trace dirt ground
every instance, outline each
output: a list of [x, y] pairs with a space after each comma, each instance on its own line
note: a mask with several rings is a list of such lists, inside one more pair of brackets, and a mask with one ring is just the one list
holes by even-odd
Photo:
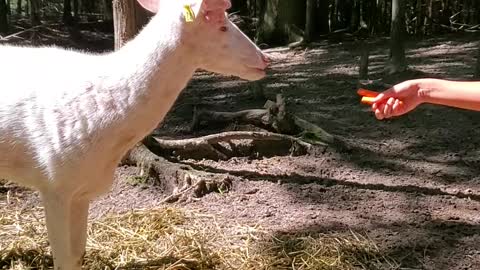
[[[254, 159], [243, 157], [217, 162], [207, 160], [195, 162], [206, 167], [228, 170], [232, 173], [248, 171], [252, 176], [233, 182], [233, 188], [227, 193], [212, 193], [196, 200], [176, 204], [177, 207], [196, 210], [214, 216], [227, 227], [231, 224], [251, 224], [279, 234], [306, 232], [347, 232], [351, 230], [367, 234], [385, 254], [401, 264], [402, 269], [480, 269], [480, 179], [479, 175], [480, 115], [474, 112], [425, 105], [405, 117], [387, 121], [377, 121], [367, 107], [360, 104], [356, 93], [359, 55], [358, 44], [352, 41], [340, 42], [323, 41], [311, 47], [298, 50], [275, 48], [267, 50], [274, 60], [267, 78], [262, 81], [267, 98], [273, 99], [278, 92], [286, 97], [290, 110], [299, 116], [326, 129], [330, 133], [342, 137], [355, 147], [348, 151], [340, 151], [330, 148], [305, 156], [290, 156]], [[410, 67], [416, 71], [394, 77], [384, 77], [383, 70], [388, 54], [388, 42], [380, 38], [371, 42], [370, 77], [392, 83], [415, 77], [436, 77], [454, 79], [470, 79], [474, 69], [475, 53], [480, 41], [480, 36], [457, 36], [449, 35], [420, 41], [410, 40], [407, 45], [407, 57]], [[255, 100], [249, 90], [252, 84], [232, 77], [215, 76], [199, 71], [181, 96], [158, 131], [160, 135], [174, 138], [196, 136], [217, 131], [211, 128], [192, 135], [188, 130], [194, 103], [219, 111], [232, 111], [262, 107], [264, 102]], [[164, 196], [159, 188], [130, 185], [124, 180], [138, 172], [137, 168], [124, 166], [118, 168], [116, 182], [111, 192], [93, 203], [90, 218], [95, 219], [112, 212], [121, 212], [131, 209], [159, 207]], [[19, 189], [28, 199], [23, 202], [27, 208], [38, 203], [37, 194]], [[88, 43], [89, 49], [95, 49], [95, 43]], [[237, 128], [229, 125], [228, 130]]]

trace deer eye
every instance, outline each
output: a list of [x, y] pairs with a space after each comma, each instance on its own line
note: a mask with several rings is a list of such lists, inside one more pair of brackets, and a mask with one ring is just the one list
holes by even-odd
[[220, 31], [225, 32], [227, 32], [228, 29], [227, 26], [222, 26], [220, 29]]

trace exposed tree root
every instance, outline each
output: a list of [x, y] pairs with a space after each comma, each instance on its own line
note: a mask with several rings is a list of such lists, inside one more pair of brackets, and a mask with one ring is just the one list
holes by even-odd
[[164, 199], [164, 202], [172, 203], [172, 202], [193, 200], [202, 197], [207, 194], [213, 192], [226, 192], [231, 188], [233, 177], [227, 174], [221, 174], [209, 173], [197, 170], [189, 166], [171, 162], [152, 153], [146, 146], [140, 144], [132, 149], [124, 161], [125, 164], [137, 166], [140, 170], [140, 177], [146, 178], [148, 184], [158, 186], [163, 190], [165, 194], [171, 194]]
[[294, 115], [287, 111], [285, 100], [281, 95], [277, 95], [276, 102], [271, 101], [267, 101], [263, 109], [256, 109], [233, 112], [219, 112], [204, 110], [194, 112], [192, 127], [193, 130], [198, 129], [202, 124], [223, 123], [228, 123], [235, 122], [243, 124], [250, 124], [274, 132], [291, 135], [295, 135], [303, 140], [312, 144], [323, 145], [329, 145], [336, 142], [336, 138], [318, 126]]
[[199, 160], [203, 159], [218, 160], [225, 160], [238, 156], [258, 158], [259, 156], [298, 155], [303, 155], [319, 148], [312, 145], [321, 145], [325, 149], [328, 145], [343, 146], [342, 141], [328, 133], [318, 126], [289, 113], [286, 108], [285, 100], [281, 95], [277, 95], [276, 102], [267, 101], [263, 109], [257, 109], [234, 112], [195, 111], [192, 126], [193, 130], [198, 129], [202, 124], [238, 122], [257, 126], [265, 131], [231, 131], [194, 138], [179, 140], [172, 140], [156, 138], [151, 135], [146, 137], [140, 144], [128, 153], [123, 163], [139, 166], [141, 172], [138, 178], [149, 184], [157, 186], [163, 189], [165, 194], [171, 194], [163, 200], [167, 202], [171, 202], [189, 200], [201, 197], [207, 193], [228, 191], [231, 186], [233, 176], [223, 172], [211, 172], [203, 171], [202, 168], [181, 164], [185, 160]]

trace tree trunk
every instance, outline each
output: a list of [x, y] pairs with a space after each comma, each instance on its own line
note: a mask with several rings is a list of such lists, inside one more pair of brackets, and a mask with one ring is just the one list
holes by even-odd
[[123, 46], [127, 42], [134, 37], [138, 30], [136, 26], [135, 17], [135, 0], [113, 0], [113, 14], [114, 26], [115, 46], [115, 50], [117, 50]]
[[424, 24], [425, 18], [424, 13], [425, 15], [424, 9], [423, 0], [417, 0], [416, 7], [417, 18], [416, 23], [416, 31], [415, 29], [416, 35], [422, 36], [425, 34], [424, 29], [425, 31]]
[[67, 25], [71, 25], [73, 21], [72, 12], [71, 0], [64, 0], [63, 13], [63, 17], [62, 21]]
[[392, 14], [391, 35], [390, 54], [389, 73], [391, 74], [406, 71], [406, 64], [404, 43], [405, 33], [405, 0], [392, 0]]
[[468, 24], [470, 20], [470, 1], [468, 0], [464, 0], [463, 3], [462, 16], [463, 14], [463, 22], [464, 24]]
[[351, 12], [349, 26], [352, 32], [354, 32], [358, 30], [359, 29], [360, 21], [360, 0], [352, 0], [351, 8]]
[[334, 0], [332, 3], [332, 5], [329, 11], [330, 22], [329, 27], [329, 32], [333, 32], [336, 27], [337, 23], [336, 16], [336, 0]]
[[[103, 9], [104, 19], [106, 21], [110, 21], [114, 20], [114, 16], [113, 5], [112, 0], [102, 0], [103, 5]], [[129, 0], [125, 1], [127, 2], [131, 1]]]
[[364, 0], [359, 0], [359, 22], [360, 30], [368, 35], [369, 31], [370, 30], [371, 30], [372, 21], [373, 19], [369, 11], [371, 10], [375, 10], [375, 5], [373, 5], [371, 1], [368, 2]]
[[340, 28], [341, 21], [340, 16], [341, 18], [340, 10], [340, 6], [341, 0], [334, 0], [334, 13], [333, 15], [334, 19], [333, 21], [334, 23], [332, 31], [337, 29]]
[[9, 16], [11, 16], [11, 0], [7, 0], [6, 2], [7, 14]]
[[231, 0], [232, 6], [230, 10], [232, 12], [239, 12], [242, 14], [247, 14], [248, 12], [248, 4], [246, 0]]
[[377, 34], [384, 33], [385, 33], [385, 8], [386, 10], [385, 4], [386, 6], [385, 0], [377, 0], [376, 7], [376, 11], [375, 15], [376, 19], [375, 27], [375, 31]]
[[117, 50], [137, 34], [139, 30], [147, 23], [149, 16], [145, 10], [134, 0], [113, 0], [113, 17], [114, 23], [115, 45], [115, 50]]
[[351, 27], [352, 20], [353, 4], [352, 2], [357, 0], [335, 0], [336, 4], [336, 20], [337, 24], [335, 28], [338, 30], [339, 29], [350, 29]]
[[6, 0], [0, 0], [0, 33], [7, 33], [9, 29], [8, 20], [8, 16], [7, 5], [5, 1]]
[[40, 5], [39, 0], [29, 0], [29, 7], [31, 24], [34, 25], [38, 25], [41, 23], [40, 18], [39, 9], [40, 11]]
[[305, 42], [309, 42], [313, 39], [311, 38], [316, 34], [315, 23], [315, 19], [318, 17], [315, 14], [317, 10], [317, 1], [315, 0], [306, 0], [306, 21], [304, 38]]
[[18, 15], [21, 15], [22, 11], [22, 0], [17, 0], [17, 4], [16, 11]]
[[474, 76], [476, 79], [480, 79], [480, 44], [478, 49], [477, 56], [476, 68]]
[[480, 14], [480, 4], [478, 0], [474, 1], [475, 0], [472, 0], [471, 6], [470, 19], [470, 24], [474, 25], [480, 23], [480, 18], [478, 17]]
[[264, 14], [261, 15], [259, 28], [257, 34], [257, 43], [265, 43], [273, 45], [283, 45], [289, 43], [301, 41], [303, 38], [303, 29], [305, 25], [305, 15], [306, 5], [305, 1], [293, 0], [267, 0]]
[[316, 20], [317, 24], [317, 27], [319, 34], [326, 34], [330, 32], [330, 20], [331, 20], [329, 8], [329, 0], [319, 0], [318, 3], [318, 7], [316, 13], [318, 17]]
[[367, 80], [368, 78], [369, 59], [369, 55], [370, 51], [368, 42], [367, 41], [363, 41], [361, 44], [361, 52], [359, 68], [359, 80]]
[[255, 17], [261, 17], [264, 13], [265, 12], [266, 0], [255, 0]]
[[79, 0], [73, 0], [73, 15], [76, 20], [78, 20], [79, 16]]
[[430, 33], [432, 28], [431, 26], [432, 24], [430, 20], [432, 18], [433, 12], [433, 0], [426, 0], [426, 14], [424, 18], [423, 35], [426, 35]]

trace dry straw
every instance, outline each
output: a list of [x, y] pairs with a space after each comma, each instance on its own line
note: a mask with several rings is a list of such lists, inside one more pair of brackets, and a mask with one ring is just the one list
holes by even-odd
[[[89, 224], [87, 250], [84, 265], [85, 269], [162, 269], [166, 270], [207, 269], [293, 269], [297, 270], [346, 269], [397, 269], [398, 265], [393, 260], [386, 258], [372, 241], [354, 232], [343, 234], [334, 233], [328, 234], [283, 234], [277, 235], [263, 230], [258, 226], [248, 226], [234, 223], [221, 225], [214, 217], [172, 208], [140, 210], [107, 217], [93, 221]], [[50, 269], [52, 264], [41, 207], [23, 209], [12, 206], [11, 198], [7, 198], [7, 193], [0, 193], [0, 269]]]

